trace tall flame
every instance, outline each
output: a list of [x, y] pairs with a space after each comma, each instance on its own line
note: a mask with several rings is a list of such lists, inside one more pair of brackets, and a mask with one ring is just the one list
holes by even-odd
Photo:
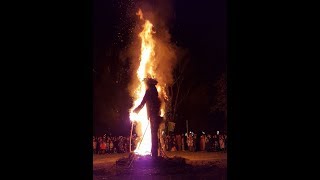
[[[143, 98], [146, 91], [146, 87], [144, 81], [143, 83], [144, 78], [149, 77], [157, 77], [153, 68], [154, 66], [153, 64], [155, 60], [155, 51], [154, 53], [155, 41], [152, 35], [154, 32], [152, 31], [153, 25], [149, 20], [145, 20], [142, 31], [139, 35], [141, 42], [141, 46], [140, 63], [139, 67], [137, 71], [137, 76], [140, 82], [138, 86], [136, 87], [135, 92], [137, 98], [134, 101], [134, 105], [131, 110], [130, 117], [130, 121], [136, 121], [139, 125], [136, 129], [142, 136], [139, 137], [139, 141], [136, 148], [134, 152], [141, 155], [151, 155], [151, 132], [150, 123], [147, 116], [147, 109], [145, 105], [138, 114], [134, 113], [133, 109], [138, 106], [141, 102]], [[137, 14], [141, 20], [144, 20], [143, 15], [141, 10], [139, 8], [139, 12]], [[159, 88], [158, 91], [159, 93]]]

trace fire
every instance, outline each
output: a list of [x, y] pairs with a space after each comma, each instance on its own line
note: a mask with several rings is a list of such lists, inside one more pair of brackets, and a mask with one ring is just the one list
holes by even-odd
[[135, 14], [139, 16], [140, 20], [141, 20], [145, 19], [143, 18], [143, 14], [140, 8], [139, 11]]
[[145, 105], [138, 114], [134, 113], [133, 110], [136, 106], [137, 107], [142, 100], [146, 90], [145, 82], [144, 84], [143, 80], [147, 77], [151, 77], [155, 78], [156, 76], [155, 72], [153, 68], [154, 66], [153, 64], [155, 60], [155, 54], [154, 50], [155, 46], [155, 41], [152, 35], [154, 32], [152, 31], [153, 25], [149, 20], [144, 20], [142, 12], [140, 9], [137, 15], [141, 18], [139, 19], [144, 21], [143, 29], [139, 36], [141, 40], [141, 46], [140, 63], [139, 67], [137, 71], [137, 76], [140, 82], [138, 86], [136, 87], [135, 92], [137, 98], [134, 100], [134, 104], [131, 110], [130, 115], [130, 120], [138, 123], [136, 130], [141, 135], [138, 143], [136, 148], [134, 152], [141, 155], [151, 155], [151, 132], [150, 123], [147, 117], [147, 110]]

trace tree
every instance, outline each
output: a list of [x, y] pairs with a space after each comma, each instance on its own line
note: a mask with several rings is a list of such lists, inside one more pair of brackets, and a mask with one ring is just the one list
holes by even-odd
[[119, 59], [119, 48], [114, 47], [110, 48], [107, 48], [106, 53], [101, 56], [99, 60], [96, 60], [94, 70], [93, 68], [94, 78], [94, 117], [95, 121], [98, 121], [105, 126], [112, 127], [115, 123], [119, 123], [128, 117], [128, 110], [131, 104], [130, 99], [129, 93], [127, 91], [127, 84], [129, 80], [129, 64], [128, 60], [124, 59], [124, 60]]
[[227, 87], [226, 74], [224, 73], [222, 73], [215, 84], [216, 93], [215, 97], [213, 101], [213, 103], [210, 109], [211, 112], [223, 112], [224, 114], [225, 119], [225, 123], [226, 123], [227, 117]]
[[173, 75], [174, 81], [172, 85], [166, 88], [168, 96], [167, 107], [166, 106], [167, 117], [170, 121], [174, 121], [177, 116], [177, 114], [178, 110], [182, 103], [188, 95], [190, 91], [190, 87], [185, 90], [183, 90], [183, 85], [185, 85], [186, 73], [186, 69], [190, 61], [189, 57], [187, 53], [184, 53], [182, 57], [176, 66], [174, 70]]

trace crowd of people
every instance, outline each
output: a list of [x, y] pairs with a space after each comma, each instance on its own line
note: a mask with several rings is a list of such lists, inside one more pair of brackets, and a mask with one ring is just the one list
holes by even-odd
[[[221, 134], [215, 133], [217, 134], [208, 134], [202, 133], [198, 135], [191, 132], [189, 134], [171, 133], [167, 135], [163, 133], [160, 137], [160, 144], [162, 149], [166, 151], [189, 151], [193, 152], [200, 151], [206, 151], [211, 152], [216, 151], [227, 152], [227, 136], [225, 133]], [[114, 136], [105, 134], [103, 137], [97, 137], [93, 136], [93, 154], [100, 154], [123, 153], [130, 152], [130, 136]], [[131, 150], [133, 151], [136, 147], [140, 139], [134, 134], [131, 140]]]
[[192, 133], [186, 134], [180, 134], [162, 135], [161, 140], [160, 138], [161, 143], [161, 147], [166, 151], [189, 151], [193, 152], [198, 151], [206, 151], [210, 152], [215, 151], [219, 151], [226, 152], [227, 148], [227, 135], [225, 134], [207, 134], [201, 133], [201, 135], [198, 135], [191, 132]]
[[130, 151], [129, 147], [130, 149], [129, 143], [130, 145], [130, 137], [120, 136], [109, 136], [105, 135], [102, 137], [97, 137], [93, 136], [93, 153], [96, 154], [104, 154], [109, 153], [107, 154], [114, 153], [123, 153], [128, 152]]

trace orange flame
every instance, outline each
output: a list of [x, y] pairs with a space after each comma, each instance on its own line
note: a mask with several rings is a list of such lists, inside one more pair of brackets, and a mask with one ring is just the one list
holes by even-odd
[[[151, 148], [152, 144], [151, 139], [151, 132], [150, 123], [147, 116], [147, 109], [145, 105], [138, 114], [134, 113], [133, 109], [138, 106], [141, 102], [146, 91], [146, 87], [144, 82], [144, 78], [149, 77], [157, 79], [157, 75], [155, 70], [156, 66], [155, 50], [156, 42], [152, 35], [156, 32], [153, 32], [153, 24], [148, 20], [144, 20], [142, 12], [140, 8], [136, 14], [140, 19], [144, 21], [143, 30], [138, 34], [141, 40], [140, 59], [140, 64], [137, 70], [137, 75], [139, 82], [137, 86], [134, 91], [135, 97], [134, 104], [130, 111], [130, 120], [137, 123], [137, 127], [136, 128], [137, 134], [141, 135], [138, 142], [137, 147], [134, 152], [140, 155], [151, 155]], [[160, 97], [166, 96], [163, 85], [160, 82], [157, 86], [157, 90]], [[164, 115], [164, 104], [162, 104], [161, 109], [161, 117], [165, 116]]]
[[140, 20], [141, 20], [145, 19], [143, 18], [143, 14], [140, 8], [139, 11], [135, 14], [139, 16]]

